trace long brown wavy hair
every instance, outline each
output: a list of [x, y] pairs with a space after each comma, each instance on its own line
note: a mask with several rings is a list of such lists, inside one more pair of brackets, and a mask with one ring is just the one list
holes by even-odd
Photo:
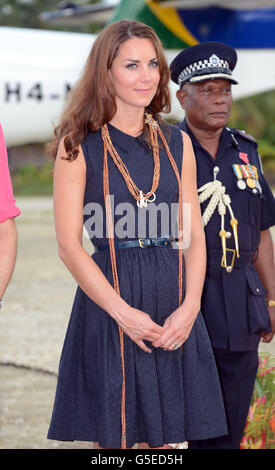
[[159, 65], [160, 79], [156, 94], [145, 111], [153, 115], [154, 119], [162, 122], [159, 112], [169, 112], [171, 108], [170, 94], [168, 86], [170, 74], [161, 43], [158, 37], [152, 29], [143, 23], [132, 20], [122, 20], [109, 25], [99, 34], [92, 47], [80, 78], [69, 95], [67, 103], [59, 123], [54, 130], [55, 138], [48, 146], [49, 153], [55, 160], [60, 141], [64, 137], [64, 144], [67, 155], [67, 159], [71, 161], [78, 157], [79, 146], [88, 132], [95, 132], [111, 120], [116, 112], [115, 92], [108, 72], [117, 54], [121, 44], [134, 37], [149, 39], [155, 47]]

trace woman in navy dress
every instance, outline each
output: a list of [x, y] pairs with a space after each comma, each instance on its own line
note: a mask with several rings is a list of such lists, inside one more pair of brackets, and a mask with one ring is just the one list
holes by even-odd
[[[186, 448], [188, 439], [203, 439], [227, 434], [222, 398], [212, 351], [200, 310], [200, 300], [204, 280], [206, 259], [204, 238], [196, 187], [196, 169], [192, 146], [187, 135], [162, 120], [159, 113], [170, 111], [169, 71], [159, 39], [149, 27], [136, 21], [123, 20], [107, 27], [101, 32], [92, 48], [82, 75], [71, 96], [58, 127], [52, 149], [55, 158], [54, 181], [54, 207], [56, 232], [60, 257], [73, 275], [78, 285], [60, 361], [57, 389], [48, 438], [66, 441], [91, 441], [95, 448], [130, 448], [138, 442], [139, 448]], [[96, 251], [90, 256], [82, 246], [83, 221]], [[184, 217], [185, 207], [190, 217]]]

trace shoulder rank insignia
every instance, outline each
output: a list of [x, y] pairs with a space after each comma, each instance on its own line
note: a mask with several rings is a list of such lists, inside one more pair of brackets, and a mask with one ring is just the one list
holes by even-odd
[[231, 128], [227, 127], [226, 129], [231, 133], [233, 139], [233, 135], [239, 136], [254, 144], [257, 148], [258, 144], [257, 142], [251, 135], [247, 134], [244, 130], [234, 129], [236, 128]]

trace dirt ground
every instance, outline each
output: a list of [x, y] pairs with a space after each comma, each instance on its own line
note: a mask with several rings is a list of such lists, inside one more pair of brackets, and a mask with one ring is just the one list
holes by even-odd
[[[77, 442], [73, 443], [52, 441], [46, 439], [55, 392], [58, 362], [76, 288], [76, 284], [57, 254], [51, 198], [18, 198], [17, 202], [23, 214], [16, 220], [19, 235], [17, 263], [13, 277], [6, 292], [0, 316], [0, 449], [92, 449], [92, 444]], [[275, 340], [270, 345], [261, 345], [261, 350], [270, 352], [275, 355]], [[84, 245], [90, 254], [93, 247], [84, 236]]]
[[[76, 286], [75, 282], [57, 255], [51, 198], [18, 198], [17, 203], [23, 213], [17, 219], [17, 227], [19, 236], [17, 262], [13, 277], [6, 292], [0, 317], [0, 449], [12, 449], [91, 448], [91, 443], [63, 443], [46, 439], [55, 391], [58, 363]], [[92, 246], [88, 240], [84, 240], [88, 250], [92, 252]]]

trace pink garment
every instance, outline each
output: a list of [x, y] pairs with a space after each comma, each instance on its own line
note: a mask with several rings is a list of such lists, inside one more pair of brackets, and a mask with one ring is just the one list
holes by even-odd
[[21, 212], [15, 204], [16, 199], [14, 198], [12, 185], [9, 171], [7, 154], [3, 132], [2, 128], [0, 123], [0, 224], [9, 218], [17, 217]]

